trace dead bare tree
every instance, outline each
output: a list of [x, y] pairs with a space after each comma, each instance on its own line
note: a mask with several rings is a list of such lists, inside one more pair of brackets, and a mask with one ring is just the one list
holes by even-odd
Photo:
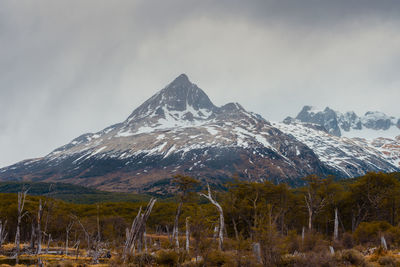
[[183, 202], [186, 200], [189, 193], [191, 189], [192, 189], [200, 182], [195, 179], [191, 177], [187, 176], [180, 175], [176, 175], [175, 177], [174, 175], [174, 181], [178, 186], [178, 196], [179, 202], [174, 222], [173, 230], [172, 235], [172, 240], [175, 240], [175, 247], [179, 249], [179, 220], [182, 210]]
[[46, 199], [44, 205], [47, 209], [46, 217], [43, 232], [43, 243], [45, 240], [46, 235], [48, 238], [48, 243], [51, 242], [51, 235], [47, 233], [49, 219], [51, 215], [54, 205], [54, 201], [49, 197], [55, 193], [54, 188], [54, 184], [52, 184], [49, 186], [49, 190], [47, 194], [46, 195]]
[[48, 234], [48, 238], [46, 252], [45, 252], [47, 255], [50, 247], [50, 243], [52, 240], [51, 234]]
[[305, 198], [305, 202], [307, 207], [309, 217], [308, 220], [308, 229], [311, 230], [312, 230], [312, 223], [316, 214], [320, 212], [325, 205], [325, 199], [323, 199], [320, 201], [318, 201], [316, 200], [314, 195], [309, 192], [307, 192], [307, 195], [303, 198]]
[[77, 216], [72, 216], [78, 223], [81, 227], [84, 232], [86, 240], [87, 240], [87, 243], [88, 255], [90, 255], [91, 245], [90, 235]]
[[73, 226], [74, 222], [75, 221], [71, 221], [66, 228], [66, 240], [65, 251], [65, 255], [68, 256], [68, 247], [69, 237], [69, 233]]
[[26, 210], [24, 213], [24, 207], [27, 193], [29, 189], [29, 187], [27, 190], [20, 192], [18, 192], [18, 196], [17, 217], [17, 228], [15, 237], [16, 255], [17, 261], [20, 253], [20, 227], [22, 218], [28, 214], [28, 213]]
[[224, 223], [224, 219], [223, 210], [221, 206], [212, 196], [209, 184], [207, 184], [208, 193], [207, 195], [203, 193], [198, 193], [202, 196], [208, 199], [217, 209], [219, 213], [219, 249], [221, 250], [223, 249], [224, 235], [224, 230], [225, 226]]
[[36, 234], [36, 230], [34, 221], [33, 220], [31, 224], [31, 228], [30, 245], [30, 251], [33, 253], [35, 249]]
[[81, 240], [78, 240], [73, 247], [76, 248], [76, 260], [78, 260], [79, 255], [80, 241]]
[[190, 235], [189, 222], [189, 217], [186, 217], [186, 250], [189, 254], [190, 239]]
[[153, 198], [149, 201], [149, 202], [145, 211], [142, 214], [142, 210], [141, 206], [137, 215], [133, 221], [130, 230], [127, 229], [126, 234], [126, 240], [124, 248], [123, 257], [124, 261], [126, 261], [126, 257], [127, 257], [129, 253], [133, 253], [135, 246], [136, 241], [138, 241], [138, 250], [140, 250], [142, 246], [143, 239], [145, 230], [145, 225], [148, 218], [157, 199]]
[[172, 235], [172, 240], [175, 240], [175, 244], [176, 248], [179, 248], [179, 231], [178, 227], [179, 223], [179, 218], [180, 216], [183, 203], [181, 201], [178, 205], [178, 206], [175, 218], [173, 230]]
[[146, 230], [144, 230], [143, 238], [144, 240], [145, 253], [149, 252], [148, 251], [147, 244], [147, 237]]
[[5, 229], [6, 227], [7, 221], [6, 219], [3, 225], [3, 223], [0, 219], [0, 250], [4, 242], [8, 235], [8, 234]]
[[99, 210], [99, 206], [97, 203], [97, 236], [94, 243], [95, 243], [95, 249], [93, 253], [93, 258], [92, 260], [94, 264], [98, 264], [99, 263], [100, 251], [99, 251], [101, 243], [100, 245], [101, 238], [100, 231], [100, 227]]
[[99, 206], [97, 203], [97, 239], [100, 243], [101, 236], [100, 231], [100, 226], [99, 211]]
[[41, 245], [42, 239], [41, 222], [42, 216], [43, 214], [42, 201], [43, 200], [39, 199], [39, 205], [37, 219], [37, 235], [36, 233], [37, 239], [36, 237], [37, 243], [37, 248], [36, 253], [37, 255], [41, 253]]
[[315, 216], [321, 212], [325, 207], [328, 204], [329, 196], [327, 189], [328, 184], [329, 180], [320, 178], [314, 175], [309, 176], [304, 179], [308, 182], [308, 184], [304, 193], [304, 198], [305, 202], [308, 212], [308, 228], [310, 232], [312, 229], [313, 223]]
[[338, 230], [339, 226], [338, 215], [338, 210], [339, 209], [335, 208], [335, 213], [334, 228], [334, 234], [333, 239], [336, 241], [338, 238]]

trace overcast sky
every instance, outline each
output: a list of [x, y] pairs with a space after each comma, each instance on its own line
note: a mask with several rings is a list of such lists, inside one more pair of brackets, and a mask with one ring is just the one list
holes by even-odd
[[257, 1], [225, 0], [161, 0], [157, 1], [143, 0], [84, 0], [47, 1], [37, 0], [1, 0], [0, 5], [0, 167], [28, 158], [42, 156], [86, 132], [94, 132], [125, 119], [134, 109], [181, 73], [186, 73], [190, 79], [206, 92], [214, 103], [219, 106], [229, 102], [238, 102], [249, 110], [260, 114], [268, 120], [280, 121], [289, 115], [295, 116], [304, 105], [328, 106], [341, 111], [353, 110], [360, 114], [370, 110], [378, 110], [400, 118], [400, 1], [370, 0], [263, 0]]

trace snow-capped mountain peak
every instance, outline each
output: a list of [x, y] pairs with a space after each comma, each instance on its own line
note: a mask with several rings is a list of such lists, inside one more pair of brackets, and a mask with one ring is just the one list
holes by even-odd
[[362, 124], [367, 128], [377, 130], [386, 130], [395, 125], [396, 121], [394, 117], [391, 117], [387, 115], [382, 112], [376, 111], [369, 111], [365, 113], [365, 114], [361, 119]]
[[[219, 107], [213, 104], [204, 91], [191, 82], [186, 75], [182, 74], [135, 109], [125, 121], [108, 127], [96, 133], [84, 134], [40, 159], [27, 160], [6, 168], [0, 169], [0, 179], [22, 179], [42, 181], [62, 181], [116, 191], [152, 191], [163, 190], [161, 186], [153, 185], [178, 173], [205, 179], [216, 183], [225, 181], [233, 176], [252, 181], [261, 181], [286, 182], [296, 185], [302, 184], [301, 178], [309, 174], [326, 175], [335, 175], [339, 177], [349, 177], [371, 171], [393, 171], [398, 170], [399, 153], [388, 151], [397, 146], [398, 140], [381, 140], [373, 144], [337, 136], [347, 129], [354, 130], [362, 120], [353, 112], [339, 113], [329, 108], [318, 110], [306, 106], [295, 119], [289, 119], [283, 123], [270, 123], [259, 115], [248, 111], [238, 103], [229, 103]], [[373, 115], [382, 118], [380, 114]], [[373, 114], [367, 114], [372, 118]]]
[[[324, 127], [328, 133], [338, 136], [355, 137], [370, 139], [381, 137], [388, 137], [393, 138], [400, 134], [400, 120], [377, 111], [367, 111], [364, 116], [359, 116], [353, 111], [343, 113], [327, 107], [323, 110], [314, 108], [310, 106], [304, 106], [295, 119], [296, 120], [303, 123], [313, 123]], [[286, 120], [293, 120], [290, 116]]]
[[185, 74], [180, 74], [176, 79], [150, 98], [135, 110], [133, 112], [127, 119], [128, 122], [150, 116], [158, 116], [165, 119], [169, 115], [176, 117], [180, 120], [180, 119], [191, 121], [198, 119], [203, 120], [209, 118], [216, 109], [216, 107], [204, 92], [194, 84], [190, 82], [188, 78]]

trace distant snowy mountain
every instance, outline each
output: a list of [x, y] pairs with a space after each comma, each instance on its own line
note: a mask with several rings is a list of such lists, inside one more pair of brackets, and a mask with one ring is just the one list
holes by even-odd
[[344, 136], [352, 138], [355, 137], [370, 139], [370, 140], [381, 137], [388, 138], [394, 138], [400, 134], [400, 119], [396, 119], [395, 117], [391, 117], [381, 112], [375, 111], [374, 112], [370, 111], [365, 113], [364, 116], [359, 116], [353, 111], [343, 113], [331, 109], [327, 106], [323, 111], [310, 106], [305, 106], [294, 119], [290, 117], [285, 119], [286, 123], [295, 120], [304, 123], [313, 123], [324, 127], [328, 133], [338, 136]]
[[[284, 120], [284, 123], [275, 125], [283, 131], [286, 132], [290, 131], [298, 140], [308, 145], [319, 157], [323, 162], [327, 163], [335, 158], [340, 161], [342, 166], [350, 158], [355, 157], [350, 161], [354, 164], [358, 159], [377, 165], [376, 159], [379, 158], [391, 164], [397, 168], [400, 168], [400, 120], [377, 111], [373, 112], [366, 112], [364, 116], [359, 117], [354, 111], [342, 113], [333, 110], [328, 107], [322, 110], [309, 106], [304, 106], [296, 118], [288, 117]], [[326, 153], [333, 150], [325, 147], [329, 143], [346, 153], [342, 154], [338, 157], [331, 154], [326, 158]], [[365, 149], [369, 153], [354, 153], [354, 148], [359, 147]], [[349, 164], [347, 172], [352, 173], [353, 165]], [[312, 128], [307, 130], [307, 134], [303, 133], [305, 128]], [[312, 132], [312, 129], [316, 129], [320, 132]], [[356, 173], [360, 171], [359, 167], [356, 171]]]
[[400, 137], [396, 140], [386, 139], [382, 138], [371, 141], [358, 138], [339, 137], [335, 135], [330, 134], [324, 130], [308, 124], [293, 122], [287, 123], [275, 123], [271, 124], [284, 132], [293, 135], [296, 139], [310, 147], [323, 163], [341, 173], [341, 177], [355, 177], [365, 174], [366, 170], [393, 172], [398, 171], [400, 164]]
[[363, 174], [368, 171], [399, 171], [399, 139], [383, 139], [371, 141], [341, 137], [343, 131], [348, 131], [368, 129], [386, 130], [391, 129], [393, 120], [390, 118], [390, 126], [381, 121], [380, 113], [368, 114], [358, 120], [355, 114], [346, 113], [342, 119], [338, 113], [328, 109], [319, 113], [306, 108], [294, 119], [289, 118], [283, 123], [270, 123], [257, 114], [247, 111], [239, 103], [229, 103], [221, 107], [215, 106], [204, 92], [189, 80], [187, 76], [182, 74], [132, 112], [126, 120], [96, 133], [86, 133], [42, 158], [26, 160], [0, 170], [0, 180], [9, 180], [58, 181], [95, 187], [104, 190], [166, 193], [168, 189], [164, 182], [176, 174], [184, 174], [207, 180], [213, 183], [221, 183], [234, 177], [252, 181], [260, 181], [287, 182], [293, 185], [303, 184], [301, 178], [310, 174], [350, 177]]

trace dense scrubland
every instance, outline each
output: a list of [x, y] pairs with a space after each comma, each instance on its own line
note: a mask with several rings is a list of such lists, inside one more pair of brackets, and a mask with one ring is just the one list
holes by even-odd
[[[0, 193], [0, 252], [4, 257], [0, 259], [0, 263], [10, 263], [10, 259], [18, 258], [22, 262], [27, 256], [46, 265], [103, 264], [114, 266], [126, 265], [133, 266], [346, 266], [400, 266], [400, 173], [369, 173], [364, 176], [343, 181], [336, 181], [331, 177], [323, 178], [315, 176], [304, 177], [305, 187], [291, 188], [285, 184], [259, 183], [236, 181], [226, 184], [225, 191], [207, 190], [205, 183], [203, 192], [195, 192], [202, 183], [187, 176], [175, 176], [176, 195], [168, 200], [150, 200], [149, 196], [135, 197], [133, 202], [100, 202], [92, 204], [81, 204], [71, 203], [55, 198], [57, 192], [48, 185], [42, 196], [28, 195], [33, 185], [26, 186], [18, 193]], [[19, 252], [15, 244], [17, 238], [21, 244]]]

